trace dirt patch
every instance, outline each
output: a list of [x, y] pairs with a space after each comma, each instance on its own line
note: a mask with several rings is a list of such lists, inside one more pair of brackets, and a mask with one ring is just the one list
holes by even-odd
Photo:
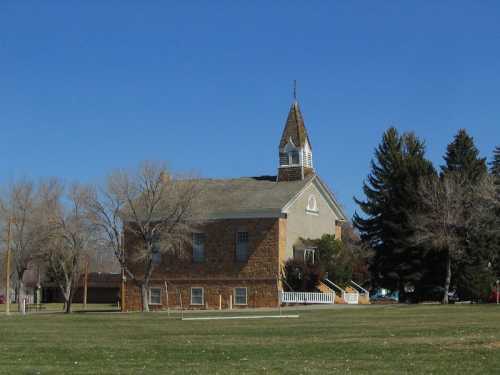
[[486, 348], [495, 350], [496, 349], [500, 349], [500, 341], [495, 341], [488, 343], [484, 345]]

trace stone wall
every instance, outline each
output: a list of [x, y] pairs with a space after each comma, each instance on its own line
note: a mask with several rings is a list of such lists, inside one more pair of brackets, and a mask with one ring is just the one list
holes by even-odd
[[[181, 305], [184, 310], [203, 309], [229, 309], [230, 305], [233, 309], [247, 308], [270, 307], [278, 307], [278, 284], [277, 280], [220, 280], [209, 279], [205, 280], [178, 280], [168, 281], [166, 288], [165, 283], [156, 280], [151, 283], [151, 288], [161, 288], [161, 303], [157, 305], [149, 305], [151, 310], [181, 309]], [[132, 283], [127, 283], [127, 293], [126, 310], [131, 311], [140, 310], [142, 305], [141, 298], [140, 289]], [[191, 287], [203, 288], [204, 297], [202, 305], [191, 305]], [[234, 288], [239, 288], [242, 287], [247, 288], [247, 305], [238, 305], [235, 303]], [[168, 289], [168, 299], [166, 291]]]
[[[151, 287], [162, 287], [162, 300], [160, 305], [151, 305], [151, 309], [163, 309], [167, 307], [167, 297], [165, 291], [165, 280], [168, 286], [168, 307], [180, 307], [181, 295], [184, 308], [219, 308], [219, 299], [222, 299], [222, 308], [229, 307], [229, 299], [236, 287], [247, 287], [248, 307], [278, 307], [278, 290], [281, 265], [280, 252], [284, 252], [284, 245], [279, 245], [286, 237], [286, 220], [274, 218], [264, 219], [235, 219], [213, 220], [199, 227], [198, 230], [206, 234], [205, 247], [205, 260], [200, 263], [193, 263], [191, 244], [184, 244], [177, 254], [163, 255], [160, 264], [156, 265], [152, 278]], [[249, 235], [249, 254], [247, 262], [236, 261], [236, 239], [238, 231], [246, 231]], [[127, 284], [126, 310], [141, 310], [140, 289], [130, 281]], [[203, 306], [190, 306], [190, 287], [204, 287], [205, 302]], [[130, 250], [133, 239], [126, 236], [126, 248]], [[134, 272], [140, 273], [139, 265]]]

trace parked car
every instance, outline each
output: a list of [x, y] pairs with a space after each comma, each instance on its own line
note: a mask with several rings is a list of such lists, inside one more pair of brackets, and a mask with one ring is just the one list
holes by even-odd
[[397, 291], [392, 292], [386, 289], [380, 288], [375, 290], [370, 293], [370, 301], [373, 303], [398, 303], [399, 301], [399, 292]]

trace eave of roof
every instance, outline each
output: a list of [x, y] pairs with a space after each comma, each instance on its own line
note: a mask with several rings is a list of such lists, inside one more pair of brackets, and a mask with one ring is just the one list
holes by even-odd
[[283, 207], [282, 212], [286, 214], [288, 210], [293, 204], [303, 193], [309, 186], [311, 184], [315, 183], [318, 189], [323, 192], [323, 194], [327, 199], [328, 203], [339, 219], [341, 221], [347, 221], [347, 218], [342, 208], [336, 199], [334, 194], [322, 180], [319, 176], [315, 174], [311, 177], [306, 185]]

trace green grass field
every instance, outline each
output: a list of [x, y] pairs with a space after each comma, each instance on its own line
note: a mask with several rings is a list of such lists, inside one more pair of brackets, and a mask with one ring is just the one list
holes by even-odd
[[[417, 306], [358, 306], [295, 312], [301, 315], [299, 319], [180, 321], [177, 313], [168, 317], [166, 313], [132, 314], [108, 313], [42, 314], [26, 316], [0, 316], [0, 373], [6, 374], [222, 374], [285, 373], [289, 374], [372, 373], [500, 374], [500, 307], [493, 305], [465, 305], [457, 306], [421, 305]], [[197, 313], [189, 316], [217, 315], [215, 313]]]

